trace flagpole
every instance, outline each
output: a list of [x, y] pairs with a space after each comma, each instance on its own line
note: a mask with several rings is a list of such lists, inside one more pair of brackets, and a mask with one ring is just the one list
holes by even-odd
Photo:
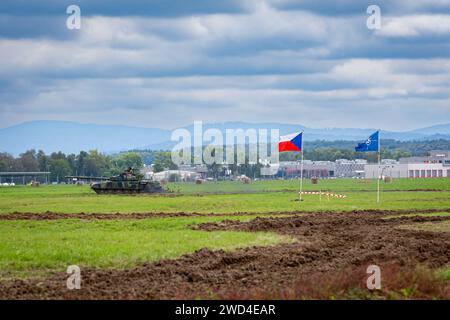
[[377, 188], [377, 203], [381, 202], [380, 201], [380, 179], [381, 179], [380, 175], [380, 171], [381, 155], [380, 140], [381, 142], [380, 135], [380, 131], [382, 130], [379, 130], [378, 133], [378, 171]]
[[303, 143], [303, 133], [302, 131], [301, 148], [301, 166], [300, 171], [301, 169], [300, 176], [300, 185], [299, 200], [302, 201], [302, 197], [303, 181], [303, 162], [304, 158]]

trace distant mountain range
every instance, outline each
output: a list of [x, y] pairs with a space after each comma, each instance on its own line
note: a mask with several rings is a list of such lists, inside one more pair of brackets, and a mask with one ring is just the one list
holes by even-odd
[[[6, 152], [16, 155], [29, 149], [43, 150], [47, 153], [58, 151], [69, 153], [77, 153], [82, 150], [98, 149], [103, 152], [115, 152], [133, 149], [170, 149], [175, 143], [170, 141], [172, 130], [114, 125], [85, 124], [63, 121], [32, 121], [9, 127], [0, 129], [0, 152]], [[204, 124], [202, 129], [217, 128], [224, 133], [226, 129], [265, 129], [278, 128], [281, 135], [303, 130], [305, 140], [326, 140], [330, 141], [341, 140], [353, 140], [358, 141], [366, 139], [368, 135], [376, 130], [372, 128], [363, 129], [347, 128], [328, 128], [320, 129], [291, 124], [267, 123], [228, 122], [224, 123]], [[443, 139], [450, 140], [450, 124], [443, 124], [404, 132], [382, 131], [382, 139], [393, 139], [402, 141], [415, 140], [426, 140]], [[193, 133], [193, 125], [184, 127]]]

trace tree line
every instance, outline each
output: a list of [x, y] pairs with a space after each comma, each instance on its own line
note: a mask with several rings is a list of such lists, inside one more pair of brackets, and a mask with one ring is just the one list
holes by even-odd
[[[0, 171], [9, 172], [50, 172], [50, 181], [57, 181], [68, 175], [85, 176], [109, 176], [118, 174], [128, 167], [141, 168], [144, 164], [153, 165], [153, 171], [158, 172], [169, 169], [174, 170], [179, 168], [171, 161], [171, 151], [157, 150], [133, 150], [112, 155], [104, 154], [96, 150], [82, 151], [77, 154], [65, 154], [61, 152], [54, 152], [47, 155], [41, 150], [37, 151], [32, 149], [25, 152], [16, 157], [4, 152], [0, 154]], [[365, 159], [371, 162], [377, 162], [377, 155], [373, 153], [358, 153], [354, 151], [356, 143], [352, 141], [304, 141], [304, 156], [305, 160], [322, 161], [334, 161], [338, 159]], [[415, 156], [426, 156], [430, 150], [450, 150], [450, 141], [442, 139], [429, 141], [409, 141], [405, 142], [392, 140], [381, 140], [381, 155], [383, 159], [393, 159], [397, 160], [402, 157]], [[237, 175], [242, 174], [252, 177], [258, 177], [262, 164], [252, 164], [247, 162], [241, 165], [231, 165], [226, 168], [220, 164], [208, 165], [209, 175], [216, 178], [224, 175], [226, 169]], [[280, 161], [294, 161], [300, 159], [300, 153], [288, 152], [280, 154]]]
[[88, 152], [82, 151], [77, 154], [65, 154], [61, 152], [54, 152], [48, 155], [44, 151], [31, 149], [15, 157], [7, 153], [0, 153], [0, 171], [5, 172], [50, 172], [50, 181], [59, 181], [64, 180], [64, 177], [72, 175], [79, 176], [108, 176], [117, 174], [129, 167], [141, 168], [143, 165], [142, 157], [136, 152], [126, 152], [115, 155], [106, 155], [96, 150], [92, 150]]
[[[334, 161], [338, 159], [347, 159], [351, 160], [360, 159], [365, 159], [371, 162], [377, 162], [377, 154], [373, 153], [363, 153], [354, 151], [357, 142], [353, 141], [333, 141], [318, 140], [314, 141], [304, 141], [304, 157], [306, 160], [319, 161]], [[450, 141], [442, 139], [437, 140], [417, 141], [400, 141], [388, 139], [381, 140], [381, 157], [384, 159], [393, 159], [397, 160], [402, 157], [419, 156], [427, 156], [431, 150], [450, 150]], [[164, 168], [175, 169], [176, 165], [171, 162], [169, 151], [139, 150], [132, 150], [141, 155], [145, 164], [154, 164], [156, 171], [162, 171]], [[280, 161], [298, 160], [301, 156], [300, 153], [290, 152], [280, 154]], [[190, 154], [194, 154], [193, 148]]]

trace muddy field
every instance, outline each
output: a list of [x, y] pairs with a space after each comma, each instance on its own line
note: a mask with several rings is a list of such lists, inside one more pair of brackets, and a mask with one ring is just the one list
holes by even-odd
[[[310, 214], [312, 213], [308, 211], [286, 212], [270, 212], [259, 214], [245, 212], [229, 213], [219, 214], [221, 213], [188, 213], [184, 212], [166, 213], [162, 212], [138, 213], [85, 213], [66, 213], [62, 214], [57, 212], [46, 211], [41, 213], [21, 212], [15, 212], [8, 214], [0, 214], [0, 220], [59, 220], [71, 218], [71, 219], [94, 220], [130, 220], [167, 217], [199, 217], [212, 216], [217, 217], [253, 215], [266, 216], [278, 216]], [[376, 214], [382, 216], [398, 214], [430, 213], [443, 212], [450, 212], [450, 209], [429, 209], [407, 210], [375, 210], [360, 210], [350, 211], [349, 213], [362, 215], [371, 214]], [[320, 214], [335, 214], [337, 211], [321, 211]]]
[[[81, 289], [71, 291], [66, 288], [67, 273], [55, 274], [46, 279], [4, 281], [0, 283], [0, 299], [153, 299], [224, 298], [238, 299], [255, 298], [330, 298], [330, 294], [337, 297], [349, 288], [359, 288], [358, 298], [365, 293], [366, 267], [370, 264], [380, 265], [382, 272], [382, 284], [393, 289], [417, 278], [418, 267], [426, 278], [432, 270], [450, 266], [450, 233], [416, 231], [397, 228], [406, 225], [413, 225], [417, 223], [450, 220], [450, 217], [407, 217], [383, 219], [386, 215], [404, 213], [396, 212], [365, 211], [365, 212], [305, 214], [286, 217], [262, 217], [246, 222], [226, 220], [219, 223], [206, 223], [193, 228], [212, 231], [219, 230], [268, 231], [291, 235], [297, 240], [293, 243], [267, 247], [252, 247], [231, 252], [203, 250], [179, 258], [140, 265], [132, 269], [116, 270], [82, 269], [82, 280]], [[446, 282], [420, 284], [420, 278], [413, 298], [450, 298], [450, 284]], [[22, 219], [54, 219], [54, 214], [36, 216], [23, 214]], [[104, 219], [121, 218], [113, 215], [101, 215]], [[83, 218], [89, 215], [81, 215], [76, 218]], [[387, 294], [382, 290], [381, 296]]]

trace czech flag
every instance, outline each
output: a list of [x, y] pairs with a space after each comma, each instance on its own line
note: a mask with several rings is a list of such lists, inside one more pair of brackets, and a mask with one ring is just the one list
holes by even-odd
[[302, 151], [302, 138], [303, 132], [299, 132], [301, 133], [295, 133], [280, 137], [280, 141], [278, 145], [278, 151], [281, 152], [285, 152], [292, 151], [297, 152]]

